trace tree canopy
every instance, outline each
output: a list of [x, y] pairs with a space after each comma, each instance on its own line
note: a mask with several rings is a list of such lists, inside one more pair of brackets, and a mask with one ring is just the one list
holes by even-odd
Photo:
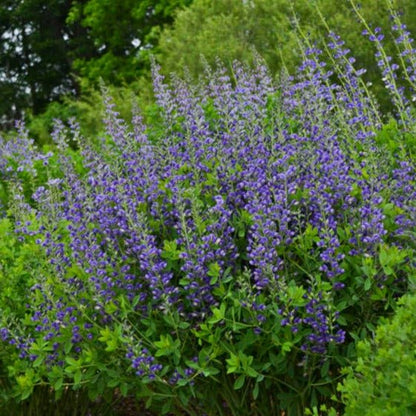
[[71, 75], [71, 59], [73, 46], [70, 41], [76, 32], [78, 37], [84, 35], [84, 31], [77, 24], [70, 28], [66, 23], [66, 18], [71, 6], [71, 0], [31, 0], [27, 1], [3, 0], [3, 6], [0, 10], [0, 92], [2, 99], [0, 106], [0, 112], [3, 116], [3, 122], [21, 115], [21, 111], [25, 108], [31, 108], [34, 113], [42, 112], [48, 103], [60, 97], [63, 93], [72, 92], [76, 87], [75, 79]]
[[0, 92], [2, 99], [0, 106], [0, 116], [3, 127], [9, 127], [12, 120], [21, 116], [23, 110], [29, 109], [34, 115], [42, 113], [50, 102], [58, 100], [65, 94], [78, 95], [80, 88], [84, 85], [97, 84], [99, 79], [115, 85], [131, 82], [149, 64], [145, 52], [152, 48], [157, 41], [160, 28], [173, 21], [173, 14], [176, 9], [190, 4], [191, 0], [165, 0], [161, 1], [147, 0], [142, 1], [126, 0], [113, 1], [107, 0], [2, 0], [0, 11]]
[[78, 1], [73, 4], [67, 22], [74, 23], [79, 22], [84, 28], [88, 28], [89, 34], [94, 42], [95, 54], [92, 58], [80, 55], [74, 62], [74, 69], [88, 82], [96, 83], [100, 77], [107, 82], [118, 85], [133, 81], [143, 69], [148, 67], [148, 58], [146, 52], [156, 44], [160, 30], [163, 26], [172, 22], [175, 10], [190, 4], [192, 0], [164, 0], [160, 1], [150, 0], [137, 1], [133, 0], [120, 0], [116, 2], [109, 0], [91, 0], [84, 2]]

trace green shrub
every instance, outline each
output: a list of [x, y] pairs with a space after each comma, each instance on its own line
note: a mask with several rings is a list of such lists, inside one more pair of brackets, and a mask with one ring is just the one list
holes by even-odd
[[363, 341], [358, 344], [358, 361], [354, 366], [348, 369], [348, 375], [343, 384], [338, 387], [346, 404], [345, 416], [374, 416], [410, 416], [416, 414], [416, 294], [404, 296], [400, 301], [400, 306], [391, 320], [385, 321], [377, 329], [373, 341]]

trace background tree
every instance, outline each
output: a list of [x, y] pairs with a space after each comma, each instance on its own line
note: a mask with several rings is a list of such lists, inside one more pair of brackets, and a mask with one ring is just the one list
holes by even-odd
[[[7, 1], [0, 10], [1, 50], [0, 60], [1, 76], [0, 92], [2, 96], [1, 112], [6, 120], [10, 116], [16, 117], [24, 107], [31, 107], [35, 113], [42, 111], [49, 100], [55, 99], [64, 89], [69, 87], [67, 78], [63, 75], [69, 72], [69, 67], [66, 57], [66, 46], [63, 40], [63, 26], [66, 18], [56, 6], [56, 1], [44, 3], [37, 1]], [[43, 59], [45, 54], [50, 56], [48, 60]]]
[[82, 78], [84, 85], [96, 85], [100, 78], [113, 85], [120, 85], [134, 81], [144, 72], [148, 71], [148, 52], [156, 45], [161, 28], [168, 24], [173, 22], [173, 16], [176, 9], [190, 4], [192, 0], [164, 0], [160, 1], [150, 0], [120, 0], [116, 2], [111, 0], [91, 0], [87, 1], [74, 1], [67, 20], [68, 24], [79, 23], [86, 29], [94, 44], [94, 55], [79, 54], [75, 57], [73, 68]]
[[137, 2], [133, 0], [120, 0], [116, 2], [107, 0], [2, 0], [0, 11], [0, 92], [2, 99], [0, 106], [0, 119], [3, 128], [9, 128], [14, 119], [22, 117], [23, 111], [28, 110], [36, 116], [44, 112], [50, 103], [60, 101], [65, 94], [78, 98], [81, 89], [91, 85], [96, 86], [100, 77], [107, 83], [118, 85], [131, 82], [139, 76], [148, 63], [145, 52], [155, 45], [162, 26], [173, 21], [173, 14], [176, 8], [190, 4], [191, 0], [158, 1], [146, 0]]

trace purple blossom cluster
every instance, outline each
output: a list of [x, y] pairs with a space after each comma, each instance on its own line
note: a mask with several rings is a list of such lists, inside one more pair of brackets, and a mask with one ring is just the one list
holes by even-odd
[[7, 179], [10, 180], [16, 177], [19, 172], [24, 172], [36, 176], [37, 172], [34, 166], [37, 161], [41, 161], [46, 166], [49, 158], [53, 155], [50, 153], [44, 154], [37, 151], [33, 140], [29, 138], [28, 131], [22, 122], [17, 122], [16, 127], [17, 133], [15, 138], [7, 139], [0, 137], [0, 147], [1, 151], [0, 156], [0, 171], [3, 179]]
[[[155, 64], [154, 69], [155, 94], [163, 123], [163, 136], [156, 141], [150, 138], [151, 125], [147, 127], [139, 113], [134, 115], [131, 128], [119, 116], [107, 98], [106, 135], [97, 143], [82, 138], [74, 122], [68, 130], [80, 147], [77, 161], [68, 151], [67, 128], [58, 123], [53, 137], [59, 150], [60, 177], [50, 179], [32, 195], [33, 212], [40, 226], [36, 231], [37, 241], [45, 250], [54, 277], [43, 276], [32, 290], [33, 304], [28, 305], [34, 331], [53, 344], [47, 362], [61, 363], [69, 350], [61, 341], [70, 335], [72, 353], [79, 354], [91, 343], [97, 342], [95, 327], [120, 327], [127, 359], [136, 375], [154, 378], [164, 369], [151, 343], [143, 335], [145, 322], [153, 316], [177, 315], [196, 330], [222, 302], [220, 287], [229, 278], [247, 275], [247, 292], [241, 306], [255, 313], [254, 332], [259, 335], [277, 313], [281, 326], [302, 334], [301, 350], [324, 355], [329, 345], [345, 342], [345, 332], [338, 320], [335, 302], [348, 288], [346, 270], [356, 256], [375, 256], [381, 243], [408, 232], [415, 226], [415, 166], [409, 159], [388, 170], [381, 158], [376, 157], [375, 135], [380, 126], [380, 118], [348, 53], [335, 35], [330, 35], [335, 65], [343, 75], [336, 84], [315, 48], [306, 49], [304, 62], [296, 75], [277, 87], [260, 61], [256, 69], [251, 71], [235, 63], [232, 80], [222, 66], [216, 71], [207, 70], [209, 78], [196, 87], [175, 78], [169, 88]], [[11, 153], [19, 166], [31, 168], [33, 161], [48, 157], [33, 152], [25, 133], [20, 132], [19, 140], [1, 145], [0, 169], [2, 173], [10, 171], [6, 159]], [[388, 235], [383, 207], [387, 200], [397, 208], [395, 235]], [[1, 337], [17, 344], [22, 354], [30, 354], [32, 336], [17, 340], [3, 327]], [[169, 377], [172, 383], [192, 374], [192, 370], [171, 369]], [[294, 285], [304, 292], [300, 301], [287, 300], [288, 289]], [[18, 227], [15, 232], [26, 236], [24, 228]]]

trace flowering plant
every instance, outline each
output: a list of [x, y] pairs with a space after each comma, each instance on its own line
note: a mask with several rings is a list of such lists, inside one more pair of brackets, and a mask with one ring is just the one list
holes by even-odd
[[[392, 124], [382, 128], [381, 118], [340, 40], [332, 34], [330, 46], [339, 83], [332, 82], [333, 75], [320, 61], [320, 51], [306, 46], [304, 63], [295, 77], [286, 77], [277, 89], [260, 60], [254, 71], [235, 63], [231, 79], [223, 68], [207, 69], [206, 78], [197, 86], [175, 78], [169, 87], [154, 64], [154, 89], [159, 113], [156, 127], [145, 124], [137, 111], [130, 126], [121, 119], [107, 98], [106, 135], [97, 141], [81, 137], [75, 121], [68, 128], [58, 121], [53, 135], [57, 152], [45, 154], [32, 148], [22, 126], [17, 140], [2, 144], [0, 152], [1, 182], [5, 190], [2, 234], [21, 251], [34, 243], [40, 266], [21, 288], [26, 298], [24, 309], [12, 309], [2, 300], [4, 348], [13, 350], [10, 367], [21, 399], [28, 398], [35, 386], [49, 384], [59, 396], [69, 387], [86, 390], [91, 400], [115, 391], [143, 399], [160, 413], [226, 415], [299, 415], [309, 406], [331, 402], [342, 367], [354, 356], [354, 342], [372, 331], [379, 317], [391, 312], [398, 297], [414, 284], [415, 165], [405, 144], [386, 146], [401, 134]], [[2, 265], [2, 285], [14, 287], [18, 273]], [[412, 128], [411, 114], [406, 106], [405, 128]], [[22, 264], [30, 268], [33, 260], [23, 257]], [[79, 151], [70, 150], [72, 140]]]

